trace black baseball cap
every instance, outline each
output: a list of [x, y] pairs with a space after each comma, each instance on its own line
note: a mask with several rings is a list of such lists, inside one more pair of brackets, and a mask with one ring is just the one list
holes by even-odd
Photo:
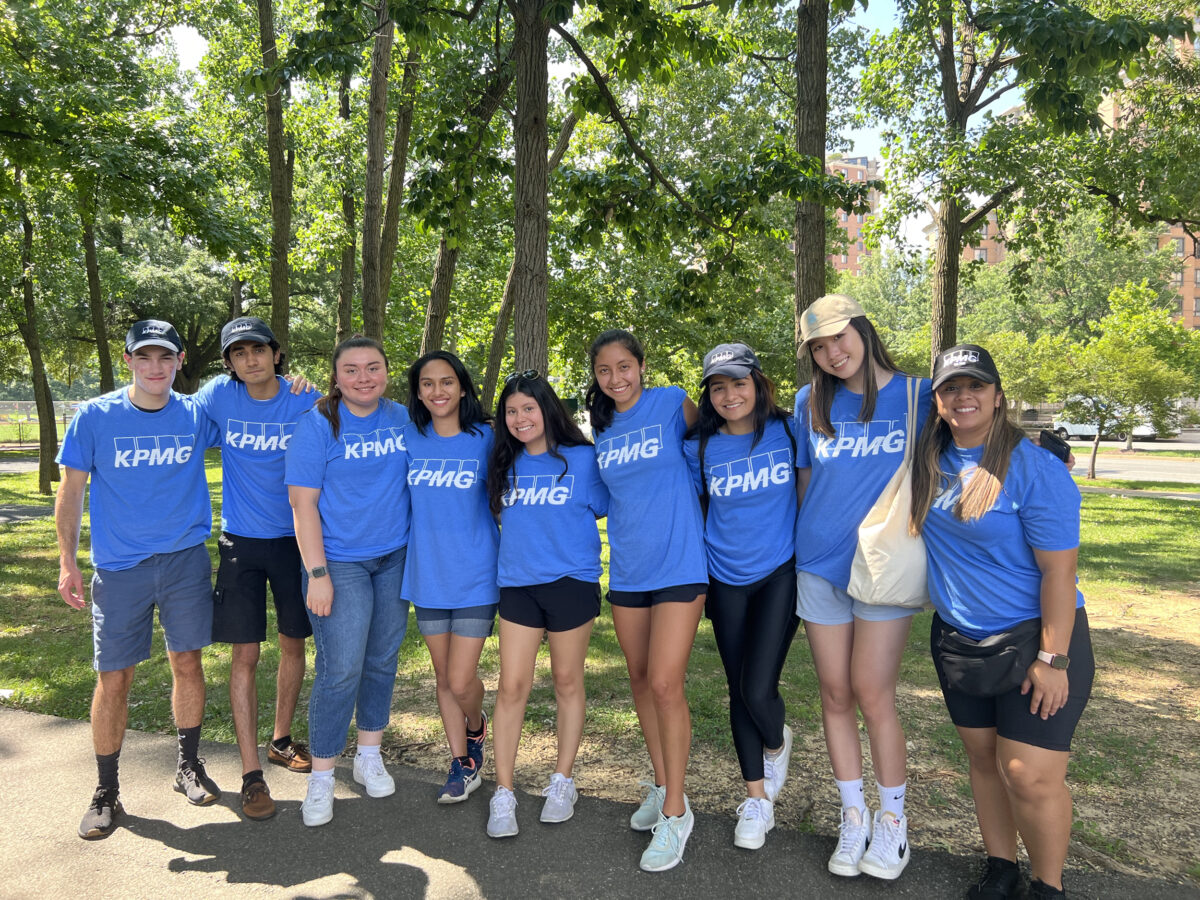
[[180, 354], [183, 350], [183, 344], [176, 330], [170, 323], [160, 320], [149, 319], [136, 322], [127, 332], [125, 343], [126, 352], [131, 353], [140, 348], [147, 346], [159, 346]]
[[936, 389], [949, 379], [959, 376], [969, 376], [974, 377], [985, 383], [996, 384], [1000, 383], [1000, 375], [988, 351], [978, 345], [970, 344], [960, 344], [941, 353], [935, 358], [932, 371], [932, 388]]
[[240, 341], [247, 341], [270, 345], [276, 343], [276, 338], [267, 324], [258, 317], [239, 317], [229, 322], [222, 328], [221, 337], [221, 351], [223, 356], [232, 345]]
[[745, 378], [753, 369], [761, 370], [761, 365], [755, 353], [744, 343], [723, 343], [713, 348], [704, 356], [702, 383], [712, 376], [718, 374], [736, 378]]

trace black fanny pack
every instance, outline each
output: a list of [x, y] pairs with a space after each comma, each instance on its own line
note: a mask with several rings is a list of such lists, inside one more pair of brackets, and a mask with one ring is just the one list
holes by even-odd
[[1036, 657], [1040, 646], [1041, 620], [1036, 618], [1021, 623], [1011, 630], [978, 640], [969, 637], [944, 624], [936, 642], [943, 676], [947, 687], [960, 692], [982, 697], [998, 696], [1020, 686]]

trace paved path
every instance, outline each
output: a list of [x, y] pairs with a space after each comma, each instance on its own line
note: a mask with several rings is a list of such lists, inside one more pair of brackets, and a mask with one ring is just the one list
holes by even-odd
[[[442, 807], [433, 802], [441, 776], [405, 767], [390, 766], [399, 787], [393, 797], [369, 800], [351, 780], [348, 761], [339, 762], [334, 821], [310, 830], [299, 821], [305, 778], [271, 767], [267, 775], [280, 811], [274, 819], [259, 823], [243, 821], [236, 810], [240, 767], [236, 746], [203, 743], [209, 773], [228, 791], [216, 805], [192, 808], [170, 788], [176, 750], [174, 736], [129, 732], [121, 759], [122, 798], [126, 808], [121, 827], [105, 841], [83, 842], [74, 832], [95, 783], [88, 724], [0, 708], [0, 822], [0, 894], [7, 898], [272, 898], [640, 898], [702, 900], [709, 898], [960, 898], [981, 861], [918, 847], [899, 882], [835, 878], [824, 868], [834, 838], [776, 829], [761, 852], [732, 847], [733, 818], [700, 814], [682, 866], [664, 874], [641, 873], [636, 864], [647, 837], [628, 830], [630, 806], [583, 796], [571, 822], [549, 827], [537, 822], [541, 798], [518, 791], [520, 836], [499, 842], [484, 836], [490, 780], [466, 803]], [[1194, 887], [1093, 871], [1069, 875], [1071, 897], [1170, 900], [1198, 897]]]

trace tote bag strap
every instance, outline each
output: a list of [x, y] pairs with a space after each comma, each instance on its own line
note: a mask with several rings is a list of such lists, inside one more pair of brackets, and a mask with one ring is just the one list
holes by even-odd
[[909, 462], [913, 455], [913, 443], [917, 435], [917, 412], [920, 380], [906, 375], [907, 417], [907, 431], [903, 462]]

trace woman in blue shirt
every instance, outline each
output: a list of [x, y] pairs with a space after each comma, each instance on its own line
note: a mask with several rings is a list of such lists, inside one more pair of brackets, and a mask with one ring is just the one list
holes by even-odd
[[639, 864], [644, 871], [663, 871], [678, 865], [695, 821], [683, 789], [691, 738], [691, 723], [685, 690], [685, 675], [708, 586], [699, 503], [682, 453], [683, 434], [696, 417], [696, 407], [678, 387], [644, 388], [644, 352], [638, 340], [626, 330], [609, 330], [597, 336], [588, 352], [594, 377], [586, 395], [601, 476], [611, 492], [607, 533], [610, 547], [609, 597], [616, 634], [627, 662], [635, 707], [654, 770], [654, 784], [629, 822], [635, 831], [653, 831], [653, 837]]
[[554, 824], [571, 819], [578, 796], [572, 774], [585, 720], [584, 663], [594, 622], [600, 610], [600, 541], [596, 520], [608, 512], [608, 491], [600, 479], [594, 451], [546, 379], [531, 369], [508, 377], [497, 403], [496, 437], [488, 467], [489, 505], [501, 524], [498, 581], [500, 588], [499, 686], [493, 717], [493, 741], [497, 787], [491, 800], [487, 834], [497, 838], [518, 834], [513, 780], [516, 754], [542, 636], [547, 633], [557, 705], [557, 760], [539, 820]]
[[[947, 708], [966, 749], [976, 813], [988, 857], [983, 877], [968, 892], [969, 897], [1023, 897], [1016, 858], [1018, 833], [1030, 856], [1033, 879], [1028, 896], [1038, 898], [1062, 897], [1062, 871], [1071, 834], [1072, 800], [1065, 783], [1071, 737], [1089, 698], [1095, 670], [1087, 618], [1076, 580], [1081, 494], [1058, 458], [1034, 445], [1006, 416], [1006, 400], [995, 365], [985, 349], [965, 343], [938, 355], [932, 369], [936, 406], [929, 415], [914, 457], [912, 527], [924, 536], [929, 564], [929, 593], [937, 612], [931, 632], [931, 648]], [[955, 655], [962, 646], [1023, 627], [1028, 637], [1004, 642], [1024, 644], [1028, 650], [1004, 671], [988, 672], [972, 681], [957, 677]]]
[[729, 684], [730, 723], [747, 797], [739, 807], [733, 843], [747, 849], [759, 849], [775, 823], [773, 804], [786, 780], [792, 740], [778, 686], [784, 663], [800, 619], [795, 615], [794, 534], [797, 506], [794, 439], [789, 415], [775, 404], [775, 389], [750, 347], [739, 343], [719, 345], [705, 354], [698, 423], [690, 429], [684, 450], [693, 476], [707, 501], [705, 533], [709, 580], [706, 608]]
[[490, 418], [483, 409], [469, 373], [453, 353], [434, 350], [415, 361], [409, 371], [409, 409], [413, 420], [404, 433], [414, 528], [402, 595], [415, 606], [418, 625], [427, 646], [435, 672], [437, 700], [452, 757], [447, 779], [439, 794], [438, 803], [461, 803], [478, 787], [483, 763], [487, 720], [482, 708], [484, 688], [476, 670], [484, 641], [491, 634], [498, 601], [496, 578], [498, 529], [487, 503], [486, 467], [493, 440]]
[[[408, 607], [400, 592], [409, 535], [409, 506], [401, 431], [410, 419], [405, 408], [383, 397], [387, 384], [388, 362], [380, 342], [358, 335], [335, 347], [330, 390], [311, 411], [300, 416], [288, 447], [284, 472], [294, 513], [296, 538], [305, 569], [304, 591], [316, 648], [315, 673], [309, 705], [309, 729], [312, 769], [301, 811], [306, 826], [323, 825], [332, 819], [334, 763], [343, 750], [351, 717], [355, 716], [359, 741], [352, 774], [372, 798], [393, 794], [395, 785], [379, 755], [383, 730], [389, 721], [398, 654], [407, 627]], [[388, 516], [366, 515], [372, 509], [388, 509]]]

